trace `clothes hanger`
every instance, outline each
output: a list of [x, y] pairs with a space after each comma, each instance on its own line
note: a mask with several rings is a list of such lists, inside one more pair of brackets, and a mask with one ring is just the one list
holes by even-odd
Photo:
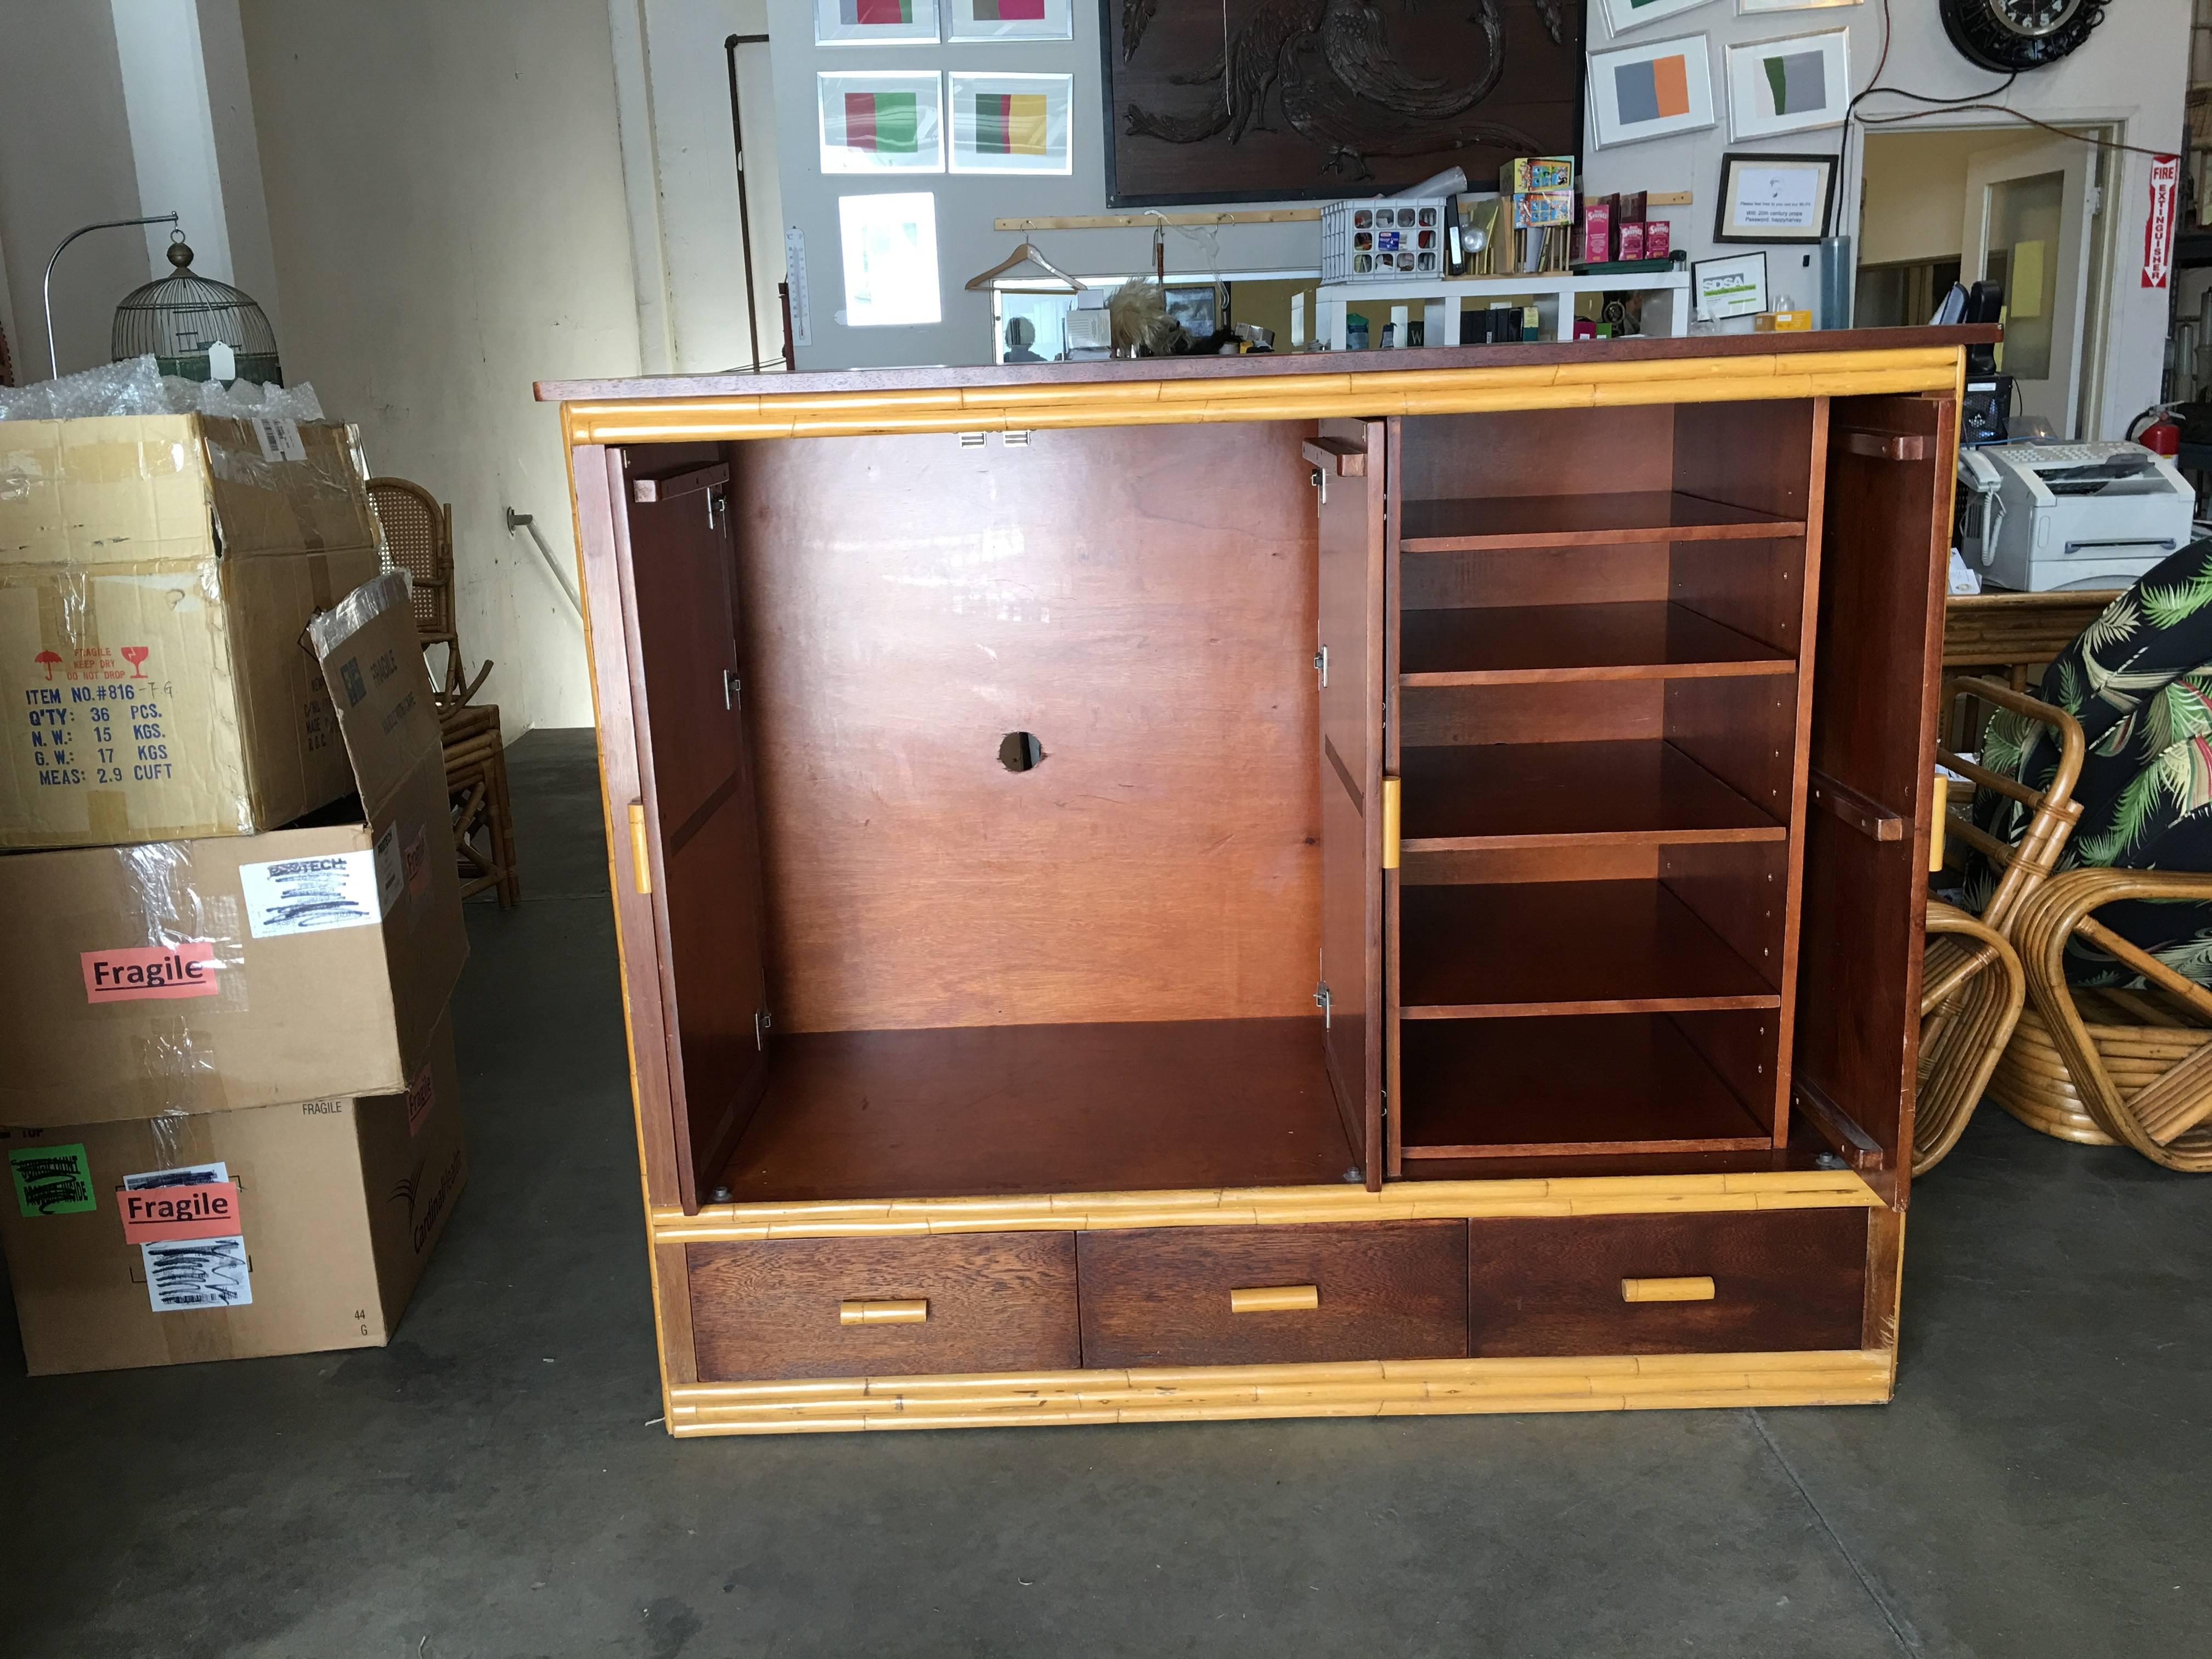
[[969, 291], [988, 289], [995, 278], [1025, 263], [1034, 264], [1053, 276], [1068, 284], [1073, 291], [1085, 291], [1086, 285], [1054, 265], [1032, 242], [1023, 240], [1007, 258], [968, 280], [964, 286]]

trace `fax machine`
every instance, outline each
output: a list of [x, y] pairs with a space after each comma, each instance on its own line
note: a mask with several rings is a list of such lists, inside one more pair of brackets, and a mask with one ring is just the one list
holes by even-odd
[[2171, 462], [2137, 443], [2106, 442], [2025, 442], [1962, 448], [1958, 456], [1960, 546], [1966, 562], [1986, 584], [2017, 591], [2117, 588], [2127, 586], [2193, 538], [2194, 494]]

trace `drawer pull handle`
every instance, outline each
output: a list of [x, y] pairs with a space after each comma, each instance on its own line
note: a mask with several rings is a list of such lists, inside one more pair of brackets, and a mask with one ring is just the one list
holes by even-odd
[[1319, 1306], [1318, 1286], [1312, 1285], [1289, 1285], [1233, 1289], [1229, 1292], [1231, 1314], [1313, 1310]]
[[635, 891], [641, 896], [649, 896], [653, 890], [650, 864], [649, 841], [645, 811], [641, 802], [631, 802], [628, 808]]
[[864, 1325], [925, 1322], [928, 1316], [928, 1302], [925, 1299], [845, 1301], [840, 1303], [838, 1311], [840, 1325]]
[[1620, 1282], [1623, 1301], [1629, 1303], [1711, 1301], [1715, 1297], [1715, 1283], [1711, 1277], [1625, 1279]]

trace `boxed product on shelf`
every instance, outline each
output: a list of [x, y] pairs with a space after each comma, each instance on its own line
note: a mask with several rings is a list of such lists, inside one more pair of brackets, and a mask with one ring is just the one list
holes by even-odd
[[0, 1005], [0, 1124], [19, 1128], [150, 1118], [404, 1091], [406, 1056], [421, 1050], [466, 961], [439, 726], [402, 573], [364, 583], [310, 629], [357, 798], [270, 834], [19, 854], [0, 858], [0, 914], [10, 918], [9, 995]]
[[1583, 211], [1583, 259], [1593, 264], [1609, 262], [1613, 257], [1613, 234], [1614, 223], [1611, 198], [1595, 198], [1585, 202]]
[[33, 1376], [379, 1346], [389, 1341], [468, 1176], [451, 1020], [443, 1017], [413, 1052], [407, 1087], [389, 1096], [319, 1099], [178, 1118], [72, 1124], [41, 1130], [0, 1130], [9, 1171], [0, 1224], [28, 1371]]
[[0, 695], [13, 709], [0, 775], [0, 848], [56, 848], [256, 833], [322, 806], [352, 787], [320, 676], [298, 641], [310, 616], [377, 574], [381, 546], [354, 430], [340, 423], [158, 415], [0, 422]]
[[1387, 280], [1406, 276], [1441, 275], [1444, 269], [1445, 198], [1371, 198], [1328, 203], [1322, 209], [1322, 282]]
[[1514, 226], [1522, 228], [1571, 225], [1574, 222], [1576, 195], [1571, 188], [1557, 188], [1516, 193], [1512, 198]]
[[1536, 191], [1571, 189], [1574, 181], [1574, 158], [1570, 155], [1517, 157], [1501, 166], [1498, 187], [1502, 194], [1519, 195]]

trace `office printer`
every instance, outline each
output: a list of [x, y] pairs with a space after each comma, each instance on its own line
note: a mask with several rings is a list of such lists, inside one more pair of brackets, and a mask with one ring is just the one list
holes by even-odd
[[2020, 442], [1960, 449], [1958, 459], [1960, 549], [1969, 567], [1988, 584], [2020, 592], [2124, 587], [2193, 538], [2194, 494], [2170, 461], [2140, 445], [2124, 441], [2097, 442]]

